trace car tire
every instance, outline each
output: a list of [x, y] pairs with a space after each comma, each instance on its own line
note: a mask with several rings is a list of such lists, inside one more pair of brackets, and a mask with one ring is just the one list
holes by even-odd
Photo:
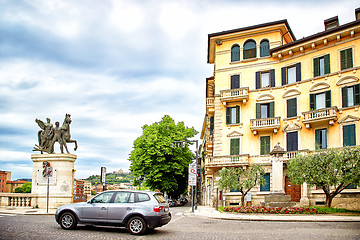
[[129, 232], [130, 233], [134, 235], [140, 235], [145, 233], [147, 229], [146, 223], [145, 222], [143, 218], [136, 216], [134, 217], [132, 217], [127, 223], [127, 229]]
[[63, 229], [68, 230], [74, 229], [77, 225], [77, 219], [74, 215], [74, 214], [70, 212], [66, 212], [62, 214], [60, 218], [60, 225]]

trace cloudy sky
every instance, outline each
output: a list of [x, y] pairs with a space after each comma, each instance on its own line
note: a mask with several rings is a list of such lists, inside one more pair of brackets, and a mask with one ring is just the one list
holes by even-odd
[[[213, 66], [207, 63], [207, 34], [279, 20], [287, 19], [297, 39], [323, 31], [325, 19], [338, 15], [341, 24], [355, 20], [354, 10], [360, 6], [359, 2], [354, 0], [331, 1], [327, 0], [280, 1], [260, 0], [256, 1], [166, 0], [100, 0], [94, 1], [74, 0], [0, 0], [0, 170], [12, 171], [12, 179], [31, 178], [32, 166], [31, 156], [33, 147], [37, 142], [37, 133], [40, 129], [34, 120], [38, 118], [45, 121], [48, 116], [54, 124], [55, 120], [62, 123], [66, 112], [70, 113], [73, 121], [71, 125], [72, 138], [79, 142], [76, 165], [76, 178], [84, 178], [94, 174], [100, 174], [100, 166], [106, 166], [108, 172], [120, 169], [129, 170], [128, 158], [134, 140], [141, 135], [143, 125], [159, 121], [166, 113], [177, 121], [184, 121], [187, 126], [194, 127], [200, 132], [205, 112], [205, 78], [212, 76]], [[67, 144], [73, 154], [73, 144]]]

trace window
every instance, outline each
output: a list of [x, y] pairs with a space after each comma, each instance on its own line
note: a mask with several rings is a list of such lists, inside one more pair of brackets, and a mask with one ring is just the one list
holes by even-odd
[[265, 155], [270, 153], [270, 136], [261, 136], [260, 139], [260, 155]]
[[235, 89], [240, 88], [240, 75], [232, 75], [231, 78], [231, 89]]
[[230, 139], [230, 155], [239, 155], [240, 153], [240, 138], [234, 138]]
[[287, 150], [288, 151], [298, 151], [298, 133], [297, 131], [295, 132], [289, 132], [286, 134]]
[[143, 193], [138, 193], [138, 201], [140, 202], [149, 201], [150, 199], [150, 198], [147, 194]]
[[227, 107], [226, 110], [226, 124], [235, 124], [240, 123], [240, 107], [238, 106], [234, 107]]
[[210, 119], [210, 135], [213, 135], [214, 125], [214, 116], [211, 116]]
[[350, 86], [342, 88], [342, 107], [348, 107], [358, 105], [360, 105], [360, 84], [356, 84], [358, 85]]
[[262, 104], [258, 103], [256, 105], [256, 119], [265, 118], [273, 118], [274, 116], [274, 102], [269, 102], [271, 103], [266, 103]]
[[263, 40], [262, 42], [261, 40], [260, 47], [260, 57], [270, 56], [268, 55], [270, 55], [269, 50], [269, 41], [267, 40]]
[[256, 72], [256, 89], [268, 87], [275, 87], [275, 71], [276, 70], [272, 69], [269, 71], [259, 72], [261, 71]]
[[325, 129], [316, 129], [315, 132], [315, 148], [318, 149], [326, 149], [327, 147], [327, 130]]
[[126, 192], [117, 192], [116, 196], [114, 200], [114, 203], [133, 203], [135, 202], [134, 197], [134, 193]]
[[255, 41], [251, 40], [249, 40], [244, 44], [243, 55], [244, 55], [243, 58], [245, 59], [256, 58], [256, 45]]
[[353, 66], [353, 65], [352, 48], [350, 48], [345, 50], [340, 51], [341, 70], [342, 70], [354, 67]]
[[282, 73], [282, 85], [290, 84], [293, 83], [301, 81], [301, 63], [297, 63], [296, 65], [288, 67], [284, 67], [281, 69]]
[[270, 191], [270, 173], [265, 173], [265, 175], [263, 177], [265, 181], [265, 184], [264, 185], [260, 185], [260, 191]]
[[325, 92], [316, 94], [310, 94], [310, 109], [314, 110], [319, 109], [321, 109], [331, 107], [331, 92], [330, 90]]
[[231, 62], [239, 61], [240, 59], [240, 46], [238, 45], [234, 45], [231, 49]]
[[287, 102], [287, 118], [296, 117], [297, 115], [297, 98], [291, 98], [293, 99], [288, 99]]
[[325, 75], [330, 73], [330, 56], [328, 53], [327, 55], [317, 58], [316, 57], [313, 61], [314, 69], [314, 77], [321, 76]]
[[110, 201], [114, 193], [115, 192], [106, 192], [102, 194], [97, 196], [94, 199], [93, 197], [92, 203], [110, 203]]
[[355, 146], [356, 144], [356, 133], [355, 124], [350, 124], [352, 125], [347, 125], [343, 126], [343, 146]]

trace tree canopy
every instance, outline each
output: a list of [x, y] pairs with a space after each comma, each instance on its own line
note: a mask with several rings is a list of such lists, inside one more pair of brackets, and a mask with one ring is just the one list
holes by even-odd
[[301, 184], [305, 182], [311, 186], [315, 185], [317, 188], [321, 188], [326, 195], [325, 206], [330, 207], [334, 197], [346, 188], [352, 183], [356, 184], [360, 184], [360, 147], [347, 147], [340, 149], [329, 149], [325, 151], [317, 152], [311, 155], [299, 155], [295, 158], [288, 161], [288, 175], [294, 184]]
[[241, 200], [242, 205], [245, 206], [245, 197], [248, 192], [255, 186], [259, 183], [262, 185], [265, 183], [263, 176], [265, 174], [265, 170], [258, 164], [252, 164], [249, 168], [245, 169], [241, 168], [222, 168], [219, 172], [221, 177], [219, 181], [219, 186], [223, 189], [233, 189], [237, 190], [242, 193]]
[[183, 148], [173, 147], [173, 141], [184, 141], [195, 136], [198, 132], [192, 127], [190, 128], [185, 126], [183, 122], [176, 123], [170, 116], [165, 115], [160, 122], [156, 122], [150, 125], [144, 125], [142, 128], [143, 131], [142, 136], [138, 137], [134, 142], [132, 151], [128, 160], [131, 161], [130, 170], [133, 174], [134, 178], [134, 183], [138, 185], [137, 179], [142, 178], [147, 186], [154, 190], [157, 189], [162, 192], [166, 192], [172, 197], [177, 197], [186, 191], [188, 178], [188, 165], [194, 156], [187, 145]]
[[17, 187], [14, 191], [16, 193], [31, 193], [31, 184], [32, 186], [31, 182], [28, 182], [24, 183], [21, 187]]

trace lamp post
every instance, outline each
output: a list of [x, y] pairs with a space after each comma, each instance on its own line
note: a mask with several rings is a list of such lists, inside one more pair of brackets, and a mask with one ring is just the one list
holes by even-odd
[[[195, 195], [194, 194], [193, 191], [193, 185], [191, 185], [192, 199], [192, 213], [194, 213], [194, 204], [195, 206], [195, 209], [197, 209], [197, 170], [198, 152], [198, 140], [186, 140], [184, 141], [173, 141], [173, 147], [179, 147], [184, 148], [186, 143], [196, 143], [196, 152], [195, 150], [196, 158], [195, 160], [196, 164], [196, 168], [195, 185]], [[195, 200], [195, 204], [194, 203], [194, 196], [195, 196]]]

